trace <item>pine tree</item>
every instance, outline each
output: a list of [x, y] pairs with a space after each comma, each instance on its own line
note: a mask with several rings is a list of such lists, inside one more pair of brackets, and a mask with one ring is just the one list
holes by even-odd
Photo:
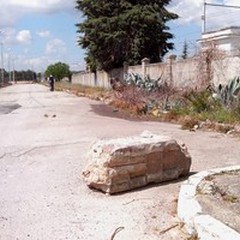
[[76, 24], [78, 33], [80, 34], [78, 44], [87, 50], [87, 54], [86, 61], [92, 70], [101, 69], [108, 71], [114, 68], [121, 67], [125, 61], [132, 65], [139, 64], [143, 58], [148, 57], [152, 63], [161, 61], [162, 57], [170, 50], [173, 49], [173, 43], [168, 41], [174, 37], [169, 31], [169, 27], [165, 24], [169, 21], [178, 18], [176, 14], [167, 11], [166, 7], [172, 0], [117, 0], [113, 1], [105, 0], [98, 1], [94, 0], [77, 0], [76, 8], [83, 13], [84, 17], [83, 23]]
[[183, 46], [183, 50], [182, 54], [181, 58], [182, 56], [182, 59], [187, 59], [188, 55], [188, 45], [186, 41], [185, 41]]

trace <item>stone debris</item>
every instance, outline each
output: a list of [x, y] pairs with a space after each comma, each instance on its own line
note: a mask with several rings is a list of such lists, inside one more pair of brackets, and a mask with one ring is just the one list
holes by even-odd
[[159, 183], [165, 181], [173, 180], [189, 174], [191, 163], [191, 158], [185, 145], [180, 146], [174, 139], [164, 136], [155, 135], [145, 130], [140, 136], [124, 138], [99, 141], [93, 145], [89, 153], [88, 158], [90, 162], [88, 166], [82, 171], [83, 178], [89, 187], [111, 194], [126, 191], [145, 186], [151, 183]]

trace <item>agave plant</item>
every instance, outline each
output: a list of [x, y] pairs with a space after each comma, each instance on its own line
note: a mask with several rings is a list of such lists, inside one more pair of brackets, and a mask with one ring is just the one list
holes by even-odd
[[131, 73], [126, 76], [125, 80], [128, 86], [129, 85], [134, 85], [139, 88], [147, 91], [150, 92], [159, 90], [163, 84], [162, 80], [161, 82], [161, 77], [160, 77], [157, 79], [151, 79], [149, 75], [148, 74], [145, 78], [139, 74]]
[[220, 83], [212, 97], [216, 98], [214, 99], [219, 99], [223, 105], [227, 106], [228, 107], [232, 106], [232, 104], [239, 101], [240, 99], [240, 78], [238, 77], [233, 78], [235, 79], [230, 80], [228, 84], [226, 85], [221, 85]]

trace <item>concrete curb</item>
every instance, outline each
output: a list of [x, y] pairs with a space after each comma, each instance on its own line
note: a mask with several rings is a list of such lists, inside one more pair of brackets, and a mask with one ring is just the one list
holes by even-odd
[[195, 197], [197, 189], [198, 184], [207, 176], [227, 171], [240, 170], [240, 165], [236, 166], [223, 168], [219, 168], [200, 172], [192, 176], [186, 181], [182, 184], [179, 195], [178, 202], [178, 207], [177, 212], [180, 219], [185, 225], [185, 227], [188, 233], [194, 236], [196, 236], [201, 240], [224, 240], [228, 239], [235, 240], [240, 240], [240, 234], [226, 225], [212, 217], [208, 215], [203, 215], [201, 207]]

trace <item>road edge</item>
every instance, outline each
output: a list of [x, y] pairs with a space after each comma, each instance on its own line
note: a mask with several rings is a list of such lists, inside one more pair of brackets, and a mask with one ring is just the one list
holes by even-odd
[[196, 198], [197, 187], [200, 182], [206, 177], [214, 174], [231, 171], [240, 170], [240, 164], [235, 166], [228, 167], [222, 168], [218, 168], [200, 172], [190, 177], [182, 184], [180, 189], [178, 201], [177, 212], [178, 216], [183, 223], [186, 230], [190, 235], [198, 237], [198, 239], [203, 240], [224, 240], [228, 239], [235, 240], [240, 240], [240, 234], [234, 230], [223, 223], [217, 220], [211, 216], [202, 213], [202, 209]]

